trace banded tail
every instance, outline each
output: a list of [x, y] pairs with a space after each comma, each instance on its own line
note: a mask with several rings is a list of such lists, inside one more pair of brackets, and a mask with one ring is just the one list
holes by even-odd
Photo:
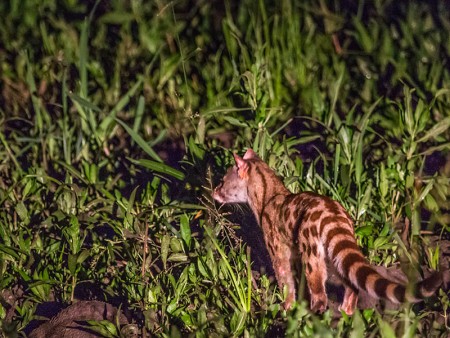
[[425, 298], [432, 296], [441, 285], [443, 281], [441, 272], [434, 272], [432, 275], [416, 284], [414, 288], [409, 288], [405, 285], [394, 282], [382, 276], [373, 268], [362, 254], [356, 243], [357, 242], [353, 239], [343, 239], [334, 246], [332, 250], [328, 250], [328, 254], [339, 273], [355, 288], [366, 291], [371, 296], [378, 299], [386, 299], [396, 304], [407, 302], [414, 303], [422, 301]]

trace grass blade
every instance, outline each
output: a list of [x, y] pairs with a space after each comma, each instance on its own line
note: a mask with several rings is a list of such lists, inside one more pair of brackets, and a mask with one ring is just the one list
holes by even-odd
[[147, 160], [143, 159], [137, 160], [127, 157], [127, 159], [131, 161], [133, 163], [147, 168], [153, 171], [171, 176], [181, 181], [185, 179], [185, 174], [180, 171], [173, 168], [163, 163], [158, 162], [150, 160]]
[[147, 153], [147, 154], [158, 162], [162, 162], [162, 160], [147, 142], [136, 132], [132, 129], [125, 123], [119, 119], [114, 119], [122, 126], [135, 142], [139, 145], [141, 149]]
[[116, 105], [111, 111], [108, 116], [106, 116], [100, 125], [100, 132], [103, 138], [106, 136], [104, 135], [110, 126], [114, 121], [118, 112], [124, 109], [127, 104], [129, 104], [130, 99], [134, 96], [136, 92], [140, 87], [142, 84], [143, 80], [142, 78], [137, 81], [129, 91], [122, 97]]

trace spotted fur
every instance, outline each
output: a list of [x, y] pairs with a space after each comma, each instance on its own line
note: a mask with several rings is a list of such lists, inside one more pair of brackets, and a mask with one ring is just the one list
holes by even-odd
[[409, 291], [404, 285], [393, 282], [379, 275], [364, 257], [356, 243], [352, 219], [343, 207], [337, 202], [327, 197], [310, 192], [295, 194], [290, 193], [270, 167], [257, 156], [250, 148], [242, 158], [235, 155], [236, 165], [230, 168], [225, 176], [221, 185], [216, 188], [213, 194], [214, 199], [221, 203], [248, 203], [262, 228], [266, 245], [270, 254], [279, 286], [287, 286], [288, 292], [284, 307], [289, 308], [296, 299], [296, 291], [294, 279], [294, 267], [297, 260], [301, 257], [311, 298], [311, 310], [322, 313], [326, 308], [328, 300], [325, 290], [325, 283], [327, 279], [327, 261], [331, 263], [338, 272], [345, 286], [345, 294], [341, 309], [348, 314], [352, 314], [356, 306], [358, 298], [358, 290], [365, 290], [373, 297], [387, 299], [394, 303], [417, 302], [432, 295], [441, 284], [441, 279], [438, 273], [416, 285], [415, 291]]

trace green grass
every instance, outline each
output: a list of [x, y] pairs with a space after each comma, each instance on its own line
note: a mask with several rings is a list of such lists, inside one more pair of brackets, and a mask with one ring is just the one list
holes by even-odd
[[[213, 203], [209, 193], [232, 160], [231, 151], [242, 153], [248, 146], [255, 150], [283, 177], [290, 191], [314, 190], [340, 201], [356, 221], [356, 233], [363, 250], [374, 264], [388, 265], [402, 261], [413, 267], [449, 268], [442, 255], [440, 244], [449, 233], [450, 67], [450, 39], [449, 10], [445, 2], [341, 1], [255, 1], [225, 2], [193, 1], [166, 2], [11, 0], [1, 2], [0, 47], [0, 291], [14, 294], [13, 317], [3, 299], [0, 306], [0, 336], [22, 335], [39, 304], [52, 300], [65, 303], [84, 297], [81, 290], [93, 288], [94, 297], [130, 309], [142, 333], [165, 337], [190, 336], [329, 336], [406, 337], [425, 334], [444, 337], [448, 328], [448, 295], [442, 292], [423, 307], [377, 312], [370, 308], [333, 322], [329, 312], [320, 317], [310, 313], [304, 301], [286, 313], [282, 308], [283, 291], [276, 288], [267, 275], [251, 276], [253, 251], [236, 233], [236, 228]], [[402, 242], [404, 224], [410, 225]]]

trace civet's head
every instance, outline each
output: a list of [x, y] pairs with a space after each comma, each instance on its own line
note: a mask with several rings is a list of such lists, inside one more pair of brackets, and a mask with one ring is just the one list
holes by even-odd
[[213, 198], [220, 203], [248, 203], [248, 198], [249, 166], [249, 160], [255, 159], [259, 159], [258, 155], [251, 149], [248, 149], [243, 158], [234, 153], [234, 158], [236, 163], [235, 166], [229, 168], [223, 179], [221, 184], [213, 191]]

